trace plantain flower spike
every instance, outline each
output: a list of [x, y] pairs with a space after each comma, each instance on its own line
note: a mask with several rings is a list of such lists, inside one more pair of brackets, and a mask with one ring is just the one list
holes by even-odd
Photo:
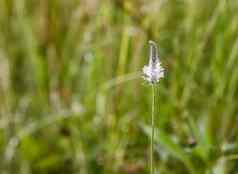
[[157, 46], [155, 42], [150, 40], [149, 43], [149, 48], [150, 46], [149, 53], [149, 64], [143, 67], [143, 78], [147, 81], [152, 84], [154, 84], [158, 83], [160, 79], [164, 77], [164, 69], [161, 65], [161, 63], [159, 59]]

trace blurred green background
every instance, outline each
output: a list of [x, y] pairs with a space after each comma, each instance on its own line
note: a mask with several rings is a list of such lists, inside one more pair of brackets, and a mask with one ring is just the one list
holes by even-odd
[[161, 61], [166, 70], [166, 77], [159, 83], [158, 108], [156, 115], [156, 142], [155, 159], [157, 174], [238, 174], [238, 23], [238, 0], [232, 0], [42, 0], [0, 0], [0, 7], [0, 174], [149, 174], [149, 142], [151, 103], [151, 88], [141, 77], [141, 69], [148, 61], [148, 39], [158, 42]]

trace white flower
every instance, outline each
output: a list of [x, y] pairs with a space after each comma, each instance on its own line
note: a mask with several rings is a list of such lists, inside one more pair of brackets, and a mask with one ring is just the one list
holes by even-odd
[[154, 84], [159, 82], [160, 79], [164, 77], [164, 69], [161, 65], [158, 54], [156, 43], [152, 41], [149, 41], [150, 46], [149, 63], [149, 64], [143, 67], [143, 78], [150, 83]]

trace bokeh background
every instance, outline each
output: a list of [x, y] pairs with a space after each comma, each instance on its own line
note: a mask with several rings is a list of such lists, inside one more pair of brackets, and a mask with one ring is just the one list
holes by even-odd
[[149, 174], [149, 146], [151, 102], [151, 87], [141, 77], [141, 69], [148, 61], [148, 39], [158, 42], [161, 61], [166, 70], [166, 77], [160, 81], [156, 116], [155, 159], [157, 174], [238, 174], [238, 168], [238, 20], [238, 0], [94, 0], [0, 0], [0, 7], [0, 174]]

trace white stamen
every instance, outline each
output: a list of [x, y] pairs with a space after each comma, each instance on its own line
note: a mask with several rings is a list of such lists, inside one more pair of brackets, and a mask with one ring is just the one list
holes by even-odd
[[161, 65], [158, 54], [156, 43], [153, 41], [149, 41], [150, 47], [150, 51], [149, 64], [143, 67], [143, 78], [147, 81], [153, 84], [156, 83], [158, 83], [160, 79], [164, 77], [164, 69]]

